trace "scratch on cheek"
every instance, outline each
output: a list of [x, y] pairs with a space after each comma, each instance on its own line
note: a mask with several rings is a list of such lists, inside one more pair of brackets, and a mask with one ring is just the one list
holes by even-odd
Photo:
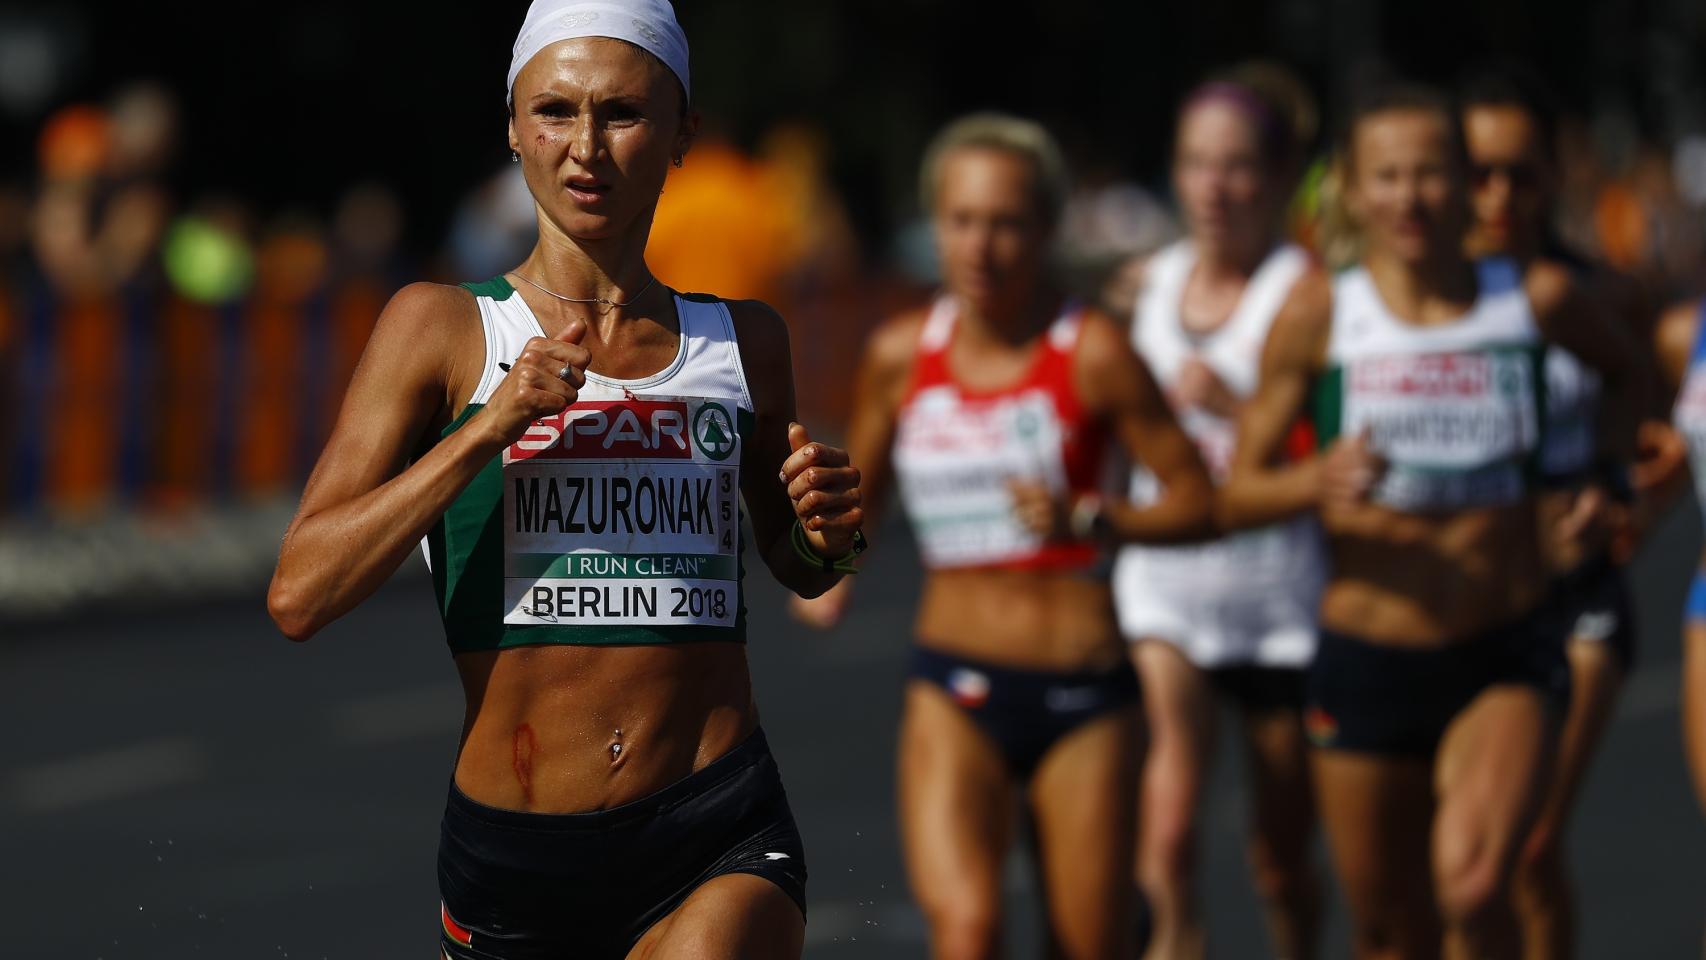
[[516, 728], [513, 747], [513, 767], [522, 790], [524, 801], [530, 806], [533, 801], [531, 783], [532, 775], [531, 758], [537, 747], [536, 738], [529, 724], [522, 724]]

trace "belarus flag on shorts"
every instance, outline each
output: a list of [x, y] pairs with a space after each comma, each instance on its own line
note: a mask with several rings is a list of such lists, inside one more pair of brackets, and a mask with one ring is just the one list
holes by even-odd
[[472, 933], [461, 926], [451, 917], [446, 906], [441, 902], [441, 920], [444, 933], [450, 940], [459, 945], [472, 948]]

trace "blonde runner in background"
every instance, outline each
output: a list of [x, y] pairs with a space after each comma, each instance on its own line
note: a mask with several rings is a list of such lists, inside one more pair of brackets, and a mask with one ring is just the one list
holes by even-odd
[[[932, 956], [942, 960], [977, 960], [1000, 955], [1004, 863], [1023, 804], [1033, 819], [1052, 957], [1129, 959], [1133, 952], [1131, 868], [1140, 730], [1138, 685], [1118, 634], [1106, 579], [1098, 568], [1105, 544], [1200, 537], [1210, 526], [1211, 487], [1195, 452], [1118, 326], [1097, 311], [1064, 301], [1046, 271], [1049, 242], [1065, 191], [1063, 164], [1052, 138], [1032, 121], [980, 114], [948, 125], [926, 151], [921, 188], [934, 225], [944, 289], [931, 306], [893, 319], [875, 333], [863, 359], [848, 446], [862, 460], [866, 509], [881, 507], [897, 482], [927, 568], [898, 745], [900, 818], [910, 883], [929, 924]], [[1158, 476], [1163, 494], [1142, 508], [1096, 494], [1109, 437]], [[844, 587], [796, 609], [817, 623], [834, 623], [850, 596]]]

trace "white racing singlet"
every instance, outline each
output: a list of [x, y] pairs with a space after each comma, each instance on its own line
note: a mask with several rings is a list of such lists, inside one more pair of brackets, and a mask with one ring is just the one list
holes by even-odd
[[[721, 300], [676, 295], [680, 349], [667, 367], [646, 378], [619, 380], [588, 372], [576, 402], [561, 413], [535, 421], [452, 505], [426, 542], [451, 647], [458, 650], [542, 643], [644, 643], [745, 638], [740, 569], [740, 464], [753, 409], [730, 314]], [[468, 286], [476, 295], [486, 339], [486, 365], [466, 411], [445, 431], [447, 435], [483, 407], [529, 339], [545, 335], [523, 298], [500, 278]]]
[[1477, 260], [1478, 296], [1468, 312], [1453, 322], [1435, 325], [1409, 324], [1390, 313], [1364, 267], [1353, 267], [1335, 278], [1327, 370], [1316, 386], [1317, 437], [1324, 446], [1340, 435], [1367, 434], [1370, 448], [1388, 464], [1370, 494], [1371, 501], [1408, 513], [1448, 512], [1514, 503], [1530, 491], [1539, 441], [1542, 380], [1539, 333], [1517, 266], [1509, 259]]
[[[1176, 645], [1193, 664], [1205, 668], [1241, 665], [1301, 667], [1311, 659], [1315, 644], [1316, 614], [1326, 571], [1319, 529], [1312, 515], [1198, 544], [1124, 547], [1115, 566], [1113, 588], [1122, 631], [1129, 640], [1156, 639]], [[1179, 307], [1197, 255], [1187, 240], [1157, 252], [1148, 265], [1133, 324], [1133, 345], [1173, 402], [1176, 417], [1193, 440], [1217, 485], [1226, 478], [1235, 441], [1235, 423], [1204, 409], [1179, 406], [1173, 387], [1186, 360], [1194, 358], [1208, 366], [1240, 400], [1255, 392], [1260, 356], [1271, 324], [1309, 260], [1303, 250], [1287, 244], [1272, 251], [1252, 275], [1236, 308], [1219, 329], [1199, 337], [1184, 330]], [[1138, 505], [1155, 501], [1160, 491], [1154, 475], [1139, 466], [1131, 477], [1131, 497]]]

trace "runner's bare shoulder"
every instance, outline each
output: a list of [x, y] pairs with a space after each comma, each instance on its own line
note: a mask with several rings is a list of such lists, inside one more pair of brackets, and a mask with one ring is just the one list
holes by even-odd
[[917, 307], [898, 314], [886, 320], [873, 330], [866, 343], [862, 364], [861, 378], [874, 378], [881, 383], [905, 382], [910, 376], [925, 325], [930, 311], [928, 307]]
[[465, 287], [418, 281], [404, 286], [395, 293], [380, 314], [357, 369], [358, 379], [366, 367], [385, 371], [386, 378], [436, 390], [448, 404], [456, 403], [449, 395], [459, 383], [477, 381], [484, 362], [485, 345], [474, 297]]
[[394, 335], [414, 337], [436, 337], [466, 333], [469, 318], [478, 313], [473, 293], [461, 286], [420, 281], [405, 285], [393, 295], [381, 313], [376, 326], [376, 335], [381, 328]]
[[1080, 312], [1079, 356], [1089, 355], [1093, 357], [1113, 351], [1116, 355], [1123, 348], [1129, 351], [1130, 331], [1105, 310], [1096, 306], [1085, 306]]
[[1668, 379], [1675, 383], [1681, 380], [1698, 338], [1701, 313], [1701, 301], [1696, 300], [1682, 302], [1667, 309], [1659, 316], [1654, 335], [1654, 346], [1660, 363]]
[[1269, 331], [1263, 355], [1263, 369], [1274, 369], [1275, 365], [1314, 369], [1324, 364], [1332, 318], [1332, 280], [1330, 274], [1319, 265], [1311, 264], [1297, 279], [1274, 319]]
[[1580, 297], [1582, 288], [1568, 268], [1562, 264], [1548, 260], [1537, 260], [1530, 264], [1523, 277], [1524, 290], [1537, 319], [1544, 323], [1573, 297]]

